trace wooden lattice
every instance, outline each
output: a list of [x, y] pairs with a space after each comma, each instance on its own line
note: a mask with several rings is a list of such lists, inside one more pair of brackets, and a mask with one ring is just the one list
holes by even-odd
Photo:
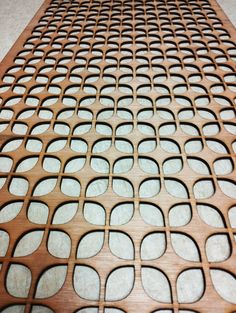
[[0, 254], [0, 312], [111, 313], [191, 312], [230, 313], [236, 311], [235, 247], [236, 213], [234, 205], [236, 196], [234, 177], [235, 173], [235, 100], [236, 82], [235, 63], [236, 57], [235, 30], [214, 0], [46, 0], [41, 8], [0, 66], [0, 152], [0, 200]]

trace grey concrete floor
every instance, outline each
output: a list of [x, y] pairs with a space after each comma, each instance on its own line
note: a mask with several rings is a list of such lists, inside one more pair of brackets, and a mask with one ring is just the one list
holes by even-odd
[[44, 0], [0, 0], [0, 62], [6, 54], [17, 39], [18, 37], [23, 31], [39, 8], [43, 1]]

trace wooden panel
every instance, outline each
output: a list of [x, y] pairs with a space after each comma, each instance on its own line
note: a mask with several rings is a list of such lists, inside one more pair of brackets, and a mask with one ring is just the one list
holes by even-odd
[[0, 213], [0, 304], [1, 312], [63, 313], [68, 312], [93, 313], [145, 312], [174, 313], [201, 312], [228, 313], [236, 311], [235, 247], [236, 217], [235, 197], [235, 100], [236, 82], [235, 63], [236, 57], [235, 30], [214, 0], [104, 1], [47, 0], [1, 64], [0, 109], [0, 187], [1, 208]]

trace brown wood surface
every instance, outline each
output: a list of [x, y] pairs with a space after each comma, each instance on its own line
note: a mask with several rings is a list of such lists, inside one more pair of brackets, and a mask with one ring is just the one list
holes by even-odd
[[[213, 269], [231, 274], [235, 290], [235, 267], [236, 255], [234, 235], [236, 231], [229, 218], [228, 212], [235, 204], [235, 198], [226, 195], [228, 189], [221, 188], [219, 182], [228, 182], [235, 189], [235, 153], [232, 146], [235, 141], [235, 100], [236, 82], [235, 63], [236, 57], [235, 30], [214, 0], [176, 1], [85, 1], [47, 0], [18, 40], [0, 66], [1, 85], [0, 90], [0, 113], [7, 109], [13, 113], [12, 119], [1, 119], [0, 123], [7, 126], [0, 136], [0, 156], [12, 158], [13, 164], [9, 172], [0, 174], [6, 180], [0, 192], [1, 210], [10, 202], [22, 201], [22, 208], [17, 216], [9, 222], [0, 224], [0, 228], [9, 234], [10, 239], [6, 255], [0, 258], [0, 310], [14, 304], [24, 304], [24, 312], [31, 312], [34, 305], [47, 306], [57, 313], [74, 312], [85, 307], [94, 307], [104, 313], [106, 308], [116, 308], [128, 313], [146, 313], [167, 310], [161, 312], [192, 312], [227, 313], [236, 311], [236, 299], [228, 301], [217, 292], [210, 274]], [[132, 267], [135, 271], [133, 288], [128, 296], [120, 300], [106, 301], [106, 283], [110, 272], [121, 267]], [[76, 265], [87, 265], [97, 271], [100, 279], [99, 300], [82, 299], [75, 290], [72, 282]], [[177, 281], [180, 273], [190, 269], [200, 269], [203, 276], [204, 292], [195, 302], [181, 304], [177, 292]], [[171, 292], [171, 301], [164, 303], [151, 298], [143, 288], [141, 268], [155, 268], [166, 274]], [[40, 277], [47, 269], [60, 265], [67, 265], [66, 278], [62, 288], [52, 297], [37, 298], [36, 291]], [[7, 278], [11, 264], [22, 264], [30, 269], [32, 279], [27, 297], [15, 297], [7, 291]], [[143, 260], [140, 255], [142, 241], [145, 236], [152, 233], [165, 233], [166, 249], [162, 256], [153, 260]], [[92, 231], [104, 232], [104, 243], [100, 253], [90, 258], [76, 258], [78, 245], [82, 237]], [[206, 242], [209, 237], [218, 234], [226, 234], [231, 253], [226, 260], [219, 262], [210, 262], [206, 254]], [[134, 258], [130, 260], [119, 258], [112, 253], [109, 247], [109, 236], [112, 231], [126, 233], [133, 242]], [[47, 246], [49, 234], [52, 230], [62, 231], [69, 235], [71, 242], [70, 257], [58, 258], [49, 253]], [[189, 261], [177, 255], [171, 241], [171, 234], [184, 234], [193, 241], [198, 249], [199, 261]], [[44, 234], [40, 247], [30, 255], [15, 257], [14, 252], [20, 239], [28, 232], [42, 230]], [[114, 207], [122, 203], [133, 203], [134, 213], [129, 223], [122, 225], [110, 225], [110, 216]], [[170, 209], [177, 204], [188, 204], [192, 214], [190, 222], [180, 227], [170, 225], [169, 218]], [[74, 218], [67, 223], [58, 225], [52, 223], [55, 212], [62, 203], [78, 201], [78, 210]], [[93, 225], [84, 218], [84, 205], [90, 202], [98, 203], [104, 208], [106, 215], [105, 225]], [[141, 203], [148, 203], [160, 208], [164, 221], [163, 227], [146, 224], [140, 213]], [[46, 224], [32, 224], [27, 215], [30, 203], [39, 201], [45, 204], [50, 210]], [[201, 219], [197, 208], [198, 204], [209, 205], [219, 212], [224, 225], [220, 228], [210, 226]], [[149, 179], [160, 184], [160, 191], [152, 197], [141, 197], [140, 190], [143, 183]], [[211, 197], [198, 198], [194, 190], [197, 182], [207, 181], [215, 188]], [[163, 163], [170, 158], [179, 158], [183, 162], [182, 170], [173, 174], [164, 174]], [[107, 190], [99, 196], [88, 197], [88, 187], [93, 181], [104, 179], [107, 184]], [[51, 178], [56, 179], [56, 185], [49, 194], [35, 196], [35, 190], [40, 182]], [[71, 179], [80, 184], [80, 192], [72, 197], [62, 192], [63, 179]], [[68, 161], [76, 157], [85, 157], [85, 165], [81, 170], [73, 173], [65, 173], [65, 167]], [[215, 174], [214, 163], [219, 158], [228, 159], [232, 165], [231, 173], [221, 175]], [[133, 168], [125, 173], [116, 173], [113, 166], [118, 159], [130, 157], [133, 161]], [[13, 178], [22, 178], [28, 182], [28, 190], [20, 196], [10, 190]], [[155, 161], [159, 168], [159, 173], [147, 174], [139, 166], [140, 157]], [[60, 169], [54, 173], [44, 171], [43, 164], [45, 157], [57, 157], [60, 162]], [[109, 170], [105, 173], [96, 172], [91, 166], [91, 160], [95, 157], [100, 157], [109, 163]], [[113, 186], [118, 180], [127, 181], [133, 192], [131, 196], [116, 193]], [[16, 167], [27, 157], [38, 158], [35, 166], [30, 171], [18, 172]], [[138, 147], [143, 140], [155, 140], [157, 146], [152, 152], [141, 154]], [[194, 172], [189, 165], [188, 160], [198, 160], [207, 166], [208, 174]], [[94, 153], [94, 143], [106, 138], [112, 144], [106, 152]], [[66, 139], [66, 146], [59, 152], [47, 152], [52, 140]], [[76, 152], [71, 149], [71, 140], [82, 139], [87, 145], [87, 152]], [[180, 184], [186, 195], [175, 197], [167, 187], [169, 181]], [[186, 152], [186, 144], [190, 139], [202, 144], [202, 150], [194, 154]], [[133, 152], [123, 153], [116, 148], [117, 140], [126, 140], [132, 147]], [[179, 146], [179, 153], [165, 151], [160, 145], [167, 139]], [[4, 151], [5, 144], [15, 139], [23, 139], [21, 144], [15, 151]], [[39, 140], [42, 146], [39, 152], [27, 150], [26, 145], [30, 139]], [[209, 148], [209, 142], [222, 145], [226, 153], [218, 153]], [[143, 109], [149, 109], [153, 115], [144, 121], [137, 116]], [[14, 126], [23, 122], [27, 129], [25, 134], [14, 133]], [[34, 114], [28, 119], [18, 119], [25, 109], [34, 109]], [[73, 115], [67, 119], [59, 119], [58, 114], [67, 109], [73, 110]], [[99, 114], [106, 109], [113, 110], [113, 115], [108, 119], [99, 119]], [[76, 129], [85, 123], [91, 128], [86, 134], [76, 134]], [[43, 123], [48, 127], [43, 134], [34, 134], [35, 127]], [[207, 135], [205, 129], [208, 124], [219, 129], [217, 134]], [[130, 134], [119, 134], [119, 126], [132, 126]], [[228, 120], [222, 119], [222, 111], [231, 110], [234, 118]], [[189, 119], [181, 119], [179, 113], [186, 109], [193, 116]], [[68, 134], [61, 134], [55, 131], [58, 125], [67, 126]], [[200, 114], [202, 109], [214, 116], [211, 120], [203, 119]], [[48, 119], [41, 119], [42, 110], [49, 110], [53, 116]], [[169, 135], [161, 133], [165, 126], [174, 128], [174, 132]], [[99, 133], [99, 125], [111, 130], [110, 135]], [[51, 97], [55, 99], [55, 104], [46, 107], [45, 100]], [[123, 99], [132, 99], [132, 103], [124, 107], [119, 103]], [[79, 112], [93, 115], [91, 119], [81, 119]], [[160, 117], [161, 111], [173, 116], [170, 120]], [[35, 106], [29, 105], [29, 96], [38, 100]], [[126, 120], [119, 116], [126, 111], [132, 117]], [[153, 134], [148, 135], [141, 131], [146, 125]], [[10, 99], [19, 97], [16, 105], [9, 105]], [[198, 104], [199, 97], [208, 101], [208, 105]], [[17, 82], [28, 74], [29, 82]], [[91, 105], [83, 106], [86, 99], [93, 101]], [[170, 99], [170, 105], [161, 104], [164, 99]], [[110, 107], [102, 104], [107, 99], [111, 101]], [[42, 87], [39, 93], [34, 93], [36, 87]], [[64, 78], [59, 82], [55, 82], [55, 77]], [[17, 87], [23, 87], [23, 93], [19, 92]], [[74, 94], [70, 87], [78, 88]], [[5, 82], [12, 76], [12, 83]], [[228, 125], [233, 129], [230, 133], [227, 129]], [[141, 98], [147, 105], [141, 105]], [[219, 104], [224, 100], [227, 106]], [[73, 98], [76, 105], [70, 104]]]

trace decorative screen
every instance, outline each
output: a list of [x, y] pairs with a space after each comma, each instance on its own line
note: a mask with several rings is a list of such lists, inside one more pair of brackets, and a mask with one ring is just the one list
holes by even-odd
[[0, 68], [0, 189], [0, 308], [3, 313], [189, 313], [236, 313], [236, 244], [235, 168], [236, 134], [235, 114], [236, 84], [235, 62], [236, 58], [236, 32], [214, 0], [89, 0], [47, 0], [5, 59]]

